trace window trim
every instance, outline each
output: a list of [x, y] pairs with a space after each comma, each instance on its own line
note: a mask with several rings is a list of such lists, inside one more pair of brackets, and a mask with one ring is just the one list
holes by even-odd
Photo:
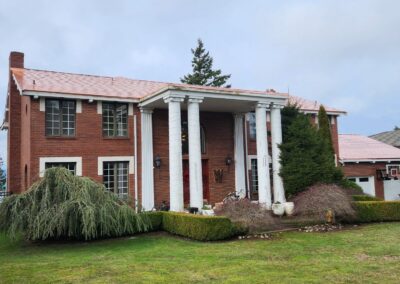
[[133, 174], [135, 173], [134, 164], [134, 156], [100, 156], [102, 157], [98, 157], [98, 176], [102, 176], [103, 174], [103, 163], [106, 162], [127, 162], [129, 163], [128, 166], [129, 171], [128, 172], [129, 174]]
[[[120, 139], [129, 138], [129, 103], [123, 102], [115, 102], [101, 101], [101, 111], [102, 119], [101, 123], [102, 137], [106, 139]], [[120, 136], [116, 135], [117, 131], [117, 119], [116, 111], [117, 105], [125, 105], [126, 107], [127, 113], [126, 111], [127, 120], [126, 125], [127, 123], [126, 131], [126, 135]], [[114, 134], [115, 135], [105, 135], [104, 132], [104, 104], [106, 104], [113, 105], [114, 127], [113, 126]], [[98, 112], [99, 110], [99, 105], [98, 107]]]
[[[56, 98], [46, 98], [44, 101], [45, 122], [44, 129], [45, 127], [45, 137], [51, 138], [55, 137], [70, 138], [76, 137], [77, 129], [76, 124], [77, 104], [77, 100], [70, 99]], [[47, 134], [47, 124], [46, 113], [47, 115], [46, 105], [47, 101], [58, 101], [59, 103], [59, 107], [60, 111], [59, 116], [59, 135], [51, 135]], [[62, 116], [63, 118], [62, 109], [62, 102], [74, 102], [74, 135], [64, 135], [63, 132], [63, 123]]]
[[82, 176], [82, 157], [40, 157], [39, 160], [39, 177], [43, 177], [46, 169], [45, 167], [46, 163], [76, 163], [76, 176]]
[[[130, 165], [129, 166], [130, 162], [128, 161], [105, 161], [102, 166], [104, 169], [104, 163], [109, 163], [113, 165], [114, 169], [114, 176], [113, 174], [114, 180], [114, 188], [113, 186], [114, 191], [108, 190], [105, 184], [105, 177], [103, 174], [103, 184], [106, 188], [106, 190], [111, 192], [115, 194], [120, 198], [127, 198], [130, 194], [130, 181], [129, 177], [130, 173], [129, 171]], [[127, 185], [126, 188], [126, 193], [119, 193], [120, 189], [118, 186], [118, 178], [119, 176], [118, 171], [118, 167], [117, 165], [121, 163], [127, 163], [128, 165], [128, 170], [126, 178]]]

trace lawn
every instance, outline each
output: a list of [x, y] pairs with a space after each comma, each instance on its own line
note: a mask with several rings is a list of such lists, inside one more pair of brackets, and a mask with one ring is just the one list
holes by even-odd
[[286, 283], [319, 282], [342, 283], [346, 282], [361, 283], [398, 283], [400, 278], [400, 223], [387, 223], [383, 224], [367, 225], [353, 229], [328, 233], [314, 233], [292, 232], [283, 233], [272, 240], [237, 240], [213, 243], [203, 243], [191, 241], [163, 234], [152, 234], [122, 239], [108, 240], [86, 243], [52, 243], [32, 244], [21, 242], [12, 242], [3, 236], [0, 239], [0, 283], [9, 283], [84, 282], [88, 283], [121, 282], [150, 283], [219, 283], [261, 283], [272, 282]]

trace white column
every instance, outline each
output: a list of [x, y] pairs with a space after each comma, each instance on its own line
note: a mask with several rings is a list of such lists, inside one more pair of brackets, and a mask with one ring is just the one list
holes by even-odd
[[244, 144], [243, 126], [244, 117], [244, 113], [234, 113], [234, 143], [235, 177], [235, 184], [236, 194], [242, 197], [245, 197], [246, 193], [245, 165]]
[[201, 149], [200, 126], [200, 120], [199, 105], [203, 100], [203, 98], [188, 98], [188, 121], [189, 155], [190, 198], [190, 207], [197, 207], [200, 211], [203, 206], [203, 193], [202, 172]]
[[286, 202], [284, 190], [283, 183], [280, 173], [281, 164], [280, 163], [280, 150], [279, 146], [282, 142], [281, 112], [280, 111], [283, 106], [277, 105], [273, 105], [271, 109], [271, 128], [272, 150], [272, 155], [273, 177], [274, 202], [278, 202], [282, 203]]
[[182, 160], [182, 152], [181, 129], [181, 116], [180, 103], [184, 100], [184, 96], [172, 96], [170, 95], [164, 98], [164, 100], [168, 105], [168, 114], [169, 136], [169, 160], [170, 202], [170, 210], [180, 212], [178, 211], [183, 211], [184, 207], [183, 190]]
[[141, 144], [142, 178], [142, 206], [144, 210], [148, 211], [154, 209], [154, 184], [153, 161], [153, 144], [152, 121], [152, 109], [141, 108]]
[[256, 118], [256, 130], [257, 152], [258, 186], [259, 203], [265, 206], [269, 209], [271, 208], [271, 196], [270, 179], [269, 172], [268, 149], [267, 130], [266, 113], [268, 105], [264, 103], [258, 103], [255, 110]]

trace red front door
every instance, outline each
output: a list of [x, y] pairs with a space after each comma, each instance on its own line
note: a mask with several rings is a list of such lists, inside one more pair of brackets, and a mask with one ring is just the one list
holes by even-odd
[[[190, 187], [189, 168], [189, 164], [188, 160], [184, 160], [183, 163], [183, 176], [184, 198], [184, 202], [185, 206], [189, 206], [190, 202]], [[202, 178], [203, 184], [203, 199], [207, 200], [209, 202], [210, 198], [209, 185], [209, 180], [208, 161], [206, 160], [202, 160], [202, 170], [203, 180]]]

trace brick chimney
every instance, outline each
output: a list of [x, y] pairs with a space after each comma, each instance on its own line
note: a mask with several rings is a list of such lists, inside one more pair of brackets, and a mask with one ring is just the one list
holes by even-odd
[[15, 51], [11, 51], [13, 52], [10, 52], [9, 61], [9, 67], [12, 68], [24, 68], [24, 53]]
[[[22, 183], [21, 176], [22, 176], [21, 153], [21, 96], [12, 75], [11, 70], [9, 70], [8, 99], [8, 139], [7, 152], [8, 156], [7, 163], [7, 190], [14, 194], [22, 191]], [[24, 53], [12, 51], [9, 57], [9, 68], [24, 68]]]

